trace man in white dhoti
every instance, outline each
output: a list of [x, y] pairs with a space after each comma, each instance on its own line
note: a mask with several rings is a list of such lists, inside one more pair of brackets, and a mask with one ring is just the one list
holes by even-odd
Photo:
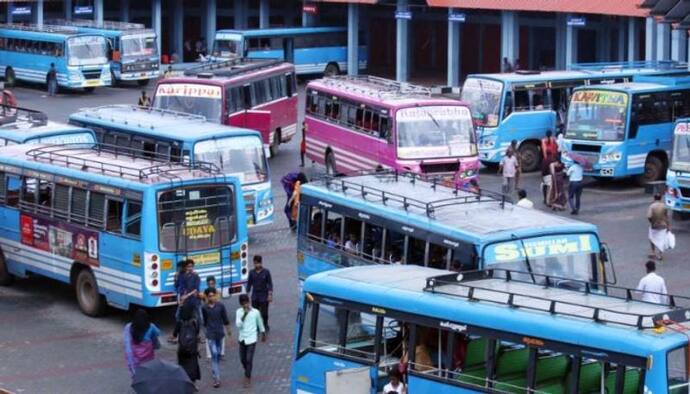
[[663, 253], [666, 249], [668, 244], [667, 240], [671, 226], [671, 224], [666, 206], [661, 199], [662, 198], [660, 193], [656, 193], [654, 196], [654, 202], [648, 207], [647, 217], [650, 224], [649, 231], [649, 237], [652, 253], [648, 256], [651, 258], [655, 258], [659, 260], [663, 260]]

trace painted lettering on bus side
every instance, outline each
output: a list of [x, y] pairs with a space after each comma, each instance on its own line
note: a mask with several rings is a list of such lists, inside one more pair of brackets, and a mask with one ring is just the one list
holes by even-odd
[[440, 328], [446, 328], [452, 330], [456, 332], [466, 332], [467, 330], [467, 325], [464, 325], [445, 321], [439, 323]]
[[515, 261], [526, 257], [533, 258], [553, 256], [573, 254], [587, 252], [593, 252], [594, 248], [591, 235], [579, 235], [575, 237], [548, 238], [542, 239], [509, 242], [496, 245], [493, 249], [493, 258], [497, 262]]
[[326, 202], [320, 201], [319, 200], [318, 205], [323, 207], [329, 209], [333, 207], [333, 205]]

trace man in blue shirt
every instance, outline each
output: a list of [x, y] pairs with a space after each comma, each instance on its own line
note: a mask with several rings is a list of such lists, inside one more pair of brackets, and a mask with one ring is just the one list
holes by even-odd
[[261, 315], [266, 331], [270, 331], [268, 323], [268, 315], [269, 303], [272, 302], [273, 287], [272, 278], [269, 270], [264, 268], [262, 264], [262, 256], [256, 254], [253, 259], [254, 269], [250, 271], [247, 283], [247, 293], [251, 293], [251, 301], [254, 308], [258, 309]]
[[580, 201], [582, 192], [583, 168], [579, 163], [575, 162], [567, 169], [567, 174], [569, 181], [568, 199], [571, 210], [571, 215], [578, 215], [580, 208]]

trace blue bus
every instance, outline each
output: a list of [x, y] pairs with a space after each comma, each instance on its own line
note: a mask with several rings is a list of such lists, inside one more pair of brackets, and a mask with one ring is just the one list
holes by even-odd
[[37, 144], [39, 143], [50, 144], [83, 143], [96, 143], [95, 133], [91, 130], [70, 125], [48, 121], [47, 116], [43, 113], [39, 111], [23, 108], [0, 105], [0, 146], [20, 144]]
[[94, 130], [99, 142], [112, 146], [132, 147], [145, 154], [157, 154], [174, 161], [200, 161], [212, 163], [221, 169], [224, 173], [240, 179], [245, 198], [247, 223], [251, 226], [272, 223], [274, 210], [270, 173], [260, 133], [252, 130], [222, 125], [206, 121], [205, 117], [160, 109], [149, 109], [126, 105], [113, 105], [84, 109], [70, 116], [70, 124]]
[[[615, 282], [615, 275], [607, 246], [599, 240], [597, 226], [531, 209], [527, 209], [505, 202], [500, 195], [486, 191], [475, 193], [450, 188], [406, 174], [381, 172], [340, 178], [324, 178], [302, 186], [298, 224], [298, 272], [300, 280], [322, 271], [356, 265], [387, 264], [403, 264], [464, 271], [480, 268], [509, 268], [570, 278], [602, 284]], [[568, 287], [571, 283], [563, 282], [561, 286]]]
[[540, 141], [545, 135], [547, 130], [552, 130], [554, 134], [564, 126], [567, 108], [573, 89], [583, 85], [589, 86], [631, 81], [633, 75], [652, 74], [672, 74], [687, 73], [687, 66], [671, 62], [633, 62], [631, 63], [612, 63], [576, 65], [570, 71], [521, 71], [499, 74], [477, 74], [468, 76], [462, 88], [461, 99], [471, 106], [479, 139], [479, 157], [483, 164], [490, 166], [499, 164], [512, 140], [517, 140], [523, 171], [533, 171], [539, 168], [542, 158]]
[[51, 63], [55, 65], [57, 72], [57, 86], [73, 89], [82, 88], [90, 92], [96, 87], [111, 85], [111, 74], [107, 54], [107, 40], [103, 35], [90, 33], [79, 33], [75, 28], [47, 25], [40, 26], [34, 25], [0, 24], [0, 74], [4, 79], [7, 86], [14, 86], [17, 81], [48, 83], [48, 73]]
[[133, 304], [148, 307], [174, 305], [177, 301], [174, 285], [177, 264], [184, 259], [193, 259], [202, 281], [209, 275], [215, 275], [224, 296], [241, 292], [248, 276], [247, 231], [242, 196], [238, 179], [227, 176], [211, 163], [172, 163], [157, 155], [142, 158], [131, 149], [121, 148], [114, 153], [97, 144], [25, 145], [5, 146], [0, 154], [0, 284], [7, 285], [15, 278], [36, 274], [73, 285], [80, 308], [86, 315], [97, 316], [104, 312], [106, 304], [126, 310]]
[[678, 118], [690, 116], [690, 76], [636, 76], [632, 82], [607, 85], [583, 87], [575, 89], [571, 97], [565, 133], [564, 148], [567, 153], [578, 155], [589, 163], [584, 174], [604, 179], [635, 177], [638, 182], [642, 184], [663, 179], [670, 161], [673, 138], [674, 121]]
[[[296, 28], [278, 28], [247, 30], [220, 30], [216, 32], [212, 57], [222, 59], [237, 57], [281, 59], [294, 64], [297, 74], [319, 74], [332, 75], [347, 71], [347, 29], [342, 27], [300, 27]], [[366, 70], [368, 57], [367, 47], [360, 34], [359, 45], [359, 70]]]
[[[687, 393], [690, 386], [688, 378], [688, 327], [690, 298], [669, 295], [662, 303], [644, 302], [644, 297], [661, 295], [616, 287], [616, 295], [602, 295], [583, 290], [566, 290], [555, 287], [553, 280], [544, 285], [519, 280], [513, 271], [488, 270], [460, 274], [448, 271], [416, 266], [365, 266], [325, 272], [308, 278], [304, 284], [294, 340], [295, 346], [291, 377], [291, 394], [381, 393], [388, 381], [387, 372], [393, 369], [402, 370], [408, 393], [607, 393], [630, 394], [655, 393]], [[325, 308], [336, 313], [322, 313]]]
[[666, 184], [667, 188], [665, 196], [665, 200], [667, 207], [673, 211], [674, 217], [681, 220], [690, 218], [690, 117], [676, 120], [673, 139], [673, 148], [670, 165], [666, 175]]
[[157, 35], [153, 29], [146, 28], [144, 24], [114, 21], [104, 21], [100, 24], [92, 20], [74, 19], [70, 21], [64, 20], [54, 20], [49, 23], [64, 26], [71, 26], [77, 28], [80, 33], [86, 33], [101, 34], [107, 38], [109, 45], [109, 51], [110, 67], [112, 75], [112, 83], [116, 84], [121, 81], [135, 81], [141, 86], [147, 85], [150, 80], [158, 78], [160, 74], [160, 61], [158, 53]]

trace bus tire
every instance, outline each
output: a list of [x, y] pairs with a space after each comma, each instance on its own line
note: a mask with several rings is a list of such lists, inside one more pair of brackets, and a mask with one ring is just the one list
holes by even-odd
[[147, 86], [148, 85], [150, 80], [148, 79], [142, 79], [137, 81], [138, 86], [143, 87]]
[[14, 280], [14, 276], [10, 273], [5, 260], [4, 254], [0, 250], [0, 286], [8, 286], [12, 284]]
[[337, 176], [337, 171], [336, 166], [335, 159], [334, 155], [332, 151], [328, 151], [325, 158], [326, 174], [330, 176]]
[[522, 171], [525, 172], [530, 172], [534, 171], [538, 169], [541, 161], [541, 154], [539, 148], [535, 144], [531, 143], [524, 143], [518, 148], [520, 156]]
[[16, 78], [15, 73], [12, 67], [7, 67], [5, 71], [5, 86], [11, 88], [15, 86], [16, 84]]
[[276, 155], [278, 152], [279, 148], [282, 138], [282, 133], [280, 129], [277, 129], [274, 134], [274, 139], [270, 147], [270, 152], [272, 157]]
[[664, 163], [662, 159], [656, 156], [648, 155], [646, 159], [644, 169], [644, 173], [636, 178], [638, 184], [642, 185], [662, 179], [666, 171]]
[[340, 73], [339, 66], [335, 63], [332, 62], [327, 64], [324, 71], [324, 76], [334, 76], [339, 74]]
[[78, 273], [76, 277], [75, 286], [76, 295], [81, 311], [86, 315], [94, 317], [102, 315], [105, 311], [106, 304], [103, 296], [99, 293], [96, 279], [91, 270], [87, 268], [83, 268]]

